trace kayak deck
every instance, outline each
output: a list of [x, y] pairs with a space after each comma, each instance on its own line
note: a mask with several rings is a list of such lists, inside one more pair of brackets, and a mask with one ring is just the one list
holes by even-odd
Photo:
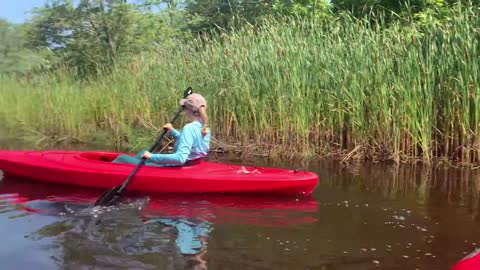
[[[180, 167], [165, 167], [141, 166], [126, 189], [128, 190], [174, 193], [273, 193], [310, 195], [318, 182], [318, 176], [311, 172], [289, 170], [236, 165], [204, 161], [200, 161], [193, 165]], [[111, 163], [121, 153], [107, 152], [53, 151], [0, 151], [0, 170], [4, 171], [6, 175], [14, 175], [39, 181], [95, 188], [109, 188], [121, 184], [133, 170], [136, 165], [132, 164]]]

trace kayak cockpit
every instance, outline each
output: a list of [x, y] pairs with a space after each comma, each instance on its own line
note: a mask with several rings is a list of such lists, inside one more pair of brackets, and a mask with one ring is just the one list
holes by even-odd
[[80, 153], [77, 157], [81, 159], [86, 159], [92, 161], [111, 162], [120, 155], [117, 153], [96, 152], [83, 152], [85, 153]]
[[[135, 158], [135, 155], [125, 154], [120, 153], [102, 152], [84, 152], [76, 155], [75, 156], [76, 159], [78, 159], [91, 162], [107, 162], [109, 163], [113, 161], [120, 155], [127, 155], [133, 157], [131, 158]], [[201, 159], [187, 161], [183, 166], [178, 166], [181, 167], [185, 167], [195, 165], [202, 163], [202, 159], [200, 158]], [[134, 163], [118, 161], [117, 164], [137, 164], [140, 159], [134, 161]], [[154, 166], [154, 165], [149, 164], [145, 164], [145, 165]], [[160, 166], [158, 167], [162, 167], [164, 166]], [[174, 166], [170, 167], [173, 168]]]

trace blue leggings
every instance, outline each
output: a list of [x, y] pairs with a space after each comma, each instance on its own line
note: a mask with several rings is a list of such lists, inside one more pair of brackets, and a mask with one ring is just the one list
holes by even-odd
[[[120, 155], [111, 162], [115, 163], [132, 164], [138, 164], [141, 160], [142, 156], [145, 151], [146, 150], [141, 150], [136, 156], [124, 155]], [[178, 165], [167, 164], [155, 163], [148, 160], [144, 161], [144, 165], [148, 166], [165, 167], [178, 167]]]

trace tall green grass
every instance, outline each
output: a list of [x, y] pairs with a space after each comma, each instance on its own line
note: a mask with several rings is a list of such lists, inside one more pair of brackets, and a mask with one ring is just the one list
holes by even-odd
[[29, 134], [41, 139], [90, 141], [94, 138], [106, 138], [107, 142], [119, 145], [135, 145], [140, 137], [151, 141], [162, 124], [168, 120], [174, 112], [183, 89], [189, 85], [207, 97], [212, 128], [216, 139], [227, 142], [242, 142], [244, 146], [257, 145], [257, 151], [267, 151], [272, 155], [298, 155], [307, 156], [337, 152], [350, 153], [347, 158], [360, 157], [380, 160], [421, 158], [428, 163], [435, 158], [468, 162], [480, 162], [480, 105], [479, 58], [480, 20], [478, 8], [459, 7], [453, 10], [450, 18], [442, 23], [419, 26], [412, 22], [400, 21], [388, 27], [344, 16], [330, 22], [298, 19], [268, 20], [260, 27], [250, 27], [209, 40], [201, 39], [152, 52], [139, 54], [121, 64], [111, 73], [97, 80], [79, 82], [72, 79], [67, 69], [27, 79], [2, 78], [0, 85], [0, 122], [19, 135]]

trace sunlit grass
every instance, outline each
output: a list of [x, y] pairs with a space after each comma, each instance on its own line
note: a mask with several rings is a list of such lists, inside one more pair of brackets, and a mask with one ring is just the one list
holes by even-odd
[[401, 160], [411, 158], [422, 158], [429, 163], [434, 157], [465, 162], [478, 162], [480, 158], [480, 140], [478, 135], [480, 120], [479, 52], [480, 26], [479, 11], [469, 7], [454, 12], [448, 22], [421, 27], [411, 23], [398, 23], [386, 28], [345, 17], [332, 22], [319, 22], [296, 19], [281, 21], [268, 20], [263, 27], [251, 27], [211, 40], [197, 40], [193, 42], [138, 55], [119, 65], [115, 71], [99, 80], [80, 82], [73, 81], [66, 71], [43, 75], [29, 81], [25, 79], [1, 79], [0, 120], [5, 126], [21, 135], [28, 135], [43, 139], [88, 141], [101, 138], [110, 144], [131, 146], [153, 140], [159, 128], [172, 117], [178, 105], [178, 100], [185, 87], [190, 86], [208, 98], [211, 124], [215, 137], [222, 141], [258, 145], [257, 151], [267, 151], [272, 155], [310, 155], [356, 150], [351, 156], [379, 159]]

